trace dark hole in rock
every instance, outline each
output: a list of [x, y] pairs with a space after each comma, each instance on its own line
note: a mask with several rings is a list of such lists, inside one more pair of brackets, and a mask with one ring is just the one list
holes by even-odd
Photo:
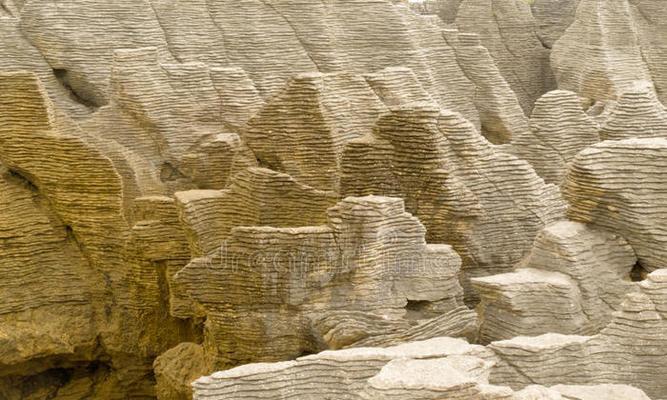
[[630, 273], [630, 279], [634, 282], [639, 282], [645, 280], [649, 272], [645, 269], [643, 267], [638, 261], [633, 267], [633, 268]]
[[103, 105], [93, 98], [90, 94], [84, 93], [84, 91], [75, 84], [69, 72], [65, 69], [53, 69], [53, 74], [59, 82], [68, 92], [71, 99], [87, 107], [95, 109]]

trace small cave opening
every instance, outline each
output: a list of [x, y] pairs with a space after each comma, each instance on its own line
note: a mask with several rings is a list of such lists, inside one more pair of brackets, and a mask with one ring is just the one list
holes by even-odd
[[405, 318], [409, 320], [420, 320], [430, 318], [434, 316], [433, 303], [429, 301], [408, 300], [406, 306], [405, 305], [406, 313]]
[[630, 277], [631, 281], [636, 282], [640, 282], [646, 279], [649, 272], [639, 263], [641, 262], [637, 262], [633, 267], [631, 271], [630, 272]]
[[67, 91], [72, 100], [91, 109], [96, 109], [105, 104], [101, 104], [84, 90], [81, 89], [80, 85], [77, 85], [67, 69], [55, 68], [53, 70], [53, 74], [57, 80]]

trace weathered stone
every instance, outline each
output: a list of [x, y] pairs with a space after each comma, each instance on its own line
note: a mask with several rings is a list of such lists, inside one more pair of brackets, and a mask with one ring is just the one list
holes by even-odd
[[635, 251], [641, 265], [649, 271], [665, 267], [667, 256], [667, 193], [663, 176], [667, 163], [667, 139], [659, 138], [629, 139], [617, 141], [606, 141], [585, 149], [574, 160], [563, 185], [564, 196], [570, 203], [568, 215], [571, 219], [604, 228], [625, 238]]
[[546, 227], [537, 237], [530, 253], [515, 272], [473, 279], [473, 285], [481, 295], [481, 302], [478, 307], [480, 315], [481, 339], [486, 342], [521, 336], [535, 336], [551, 332], [566, 334], [590, 335], [598, 332], [609, 323], [613, 312], [619, 309], [621, 300], [626, 293], [636, 290], [631, 280], [631, 271], [637, 260], [633, 250], [622, 237], [578, 223], [563, 221]]

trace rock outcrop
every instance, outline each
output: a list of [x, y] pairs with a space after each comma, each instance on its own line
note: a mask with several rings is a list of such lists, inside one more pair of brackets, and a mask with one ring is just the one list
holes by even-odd
[[[532, 385], [517, 391], [505, 386], [489, 385], [488, 377], [496, 362], [494, 355], [483, 347], [469, 344], [462, 340], [439, 338], [425, 341], [408, 343], [390, 348], [363, 348], [326, 352], [299, 358], [294, 361], [269, 364], [251, 364], [201, 378], [193, 383], [195, 400], [220, 400], [242, 398], [285, 399], [334, 398], [365, 399], [410, 399], [521, 400], [554, 400], [575, 399], [586, 400], [601, 399], [618, 400], [630, 398], [640, 400], [649, 399], [643, 391], [628, 385], [556, 385], [550, 388]], [[261, 388], [256, 382], [262, 381]]]
[[529, 162], [538, 174], [548, 183], [559, 185], [563, 181], [569, 164], [581, 150], [600, 141], [597, 124], [584, 112], [580, 100], [575, 93], [561, 90], [548, 92], [536, 102], [530, 120], [530, 129], [521, 131], [512, 142], [514, 153]]
[[624, 399], [667, 398], [664, 317], [667, 246], [667, 129], [666, 10], [661, 0], [425, 0], [418, 5], [409, 0], [151, 0], [0, 1], [0, 399], [14, 400], [295, 398], [408, 399]]
[[488, 348], [494, 351], [501, 361], [491, 370], [490, 381], [505, 384], [517, 388], [533, 383], [548, 385], [559, 383], [579, 385], [588, 385], [598, 383], [626, 383], [641, 389], [654, 398], [658, 398], [665, 393], [665, 383], [661, 380], [656, 380], [654, 376], [662, 374], [666, 367], [664, 354], [666, 322], [663, 307], [666, 294], [667, 270], [658, 270], [648, 275], [647, 279], [639, 284], [639, 292], [627, 295], [621, 307], [608, 326], [595, 336], [579, 336], [550, 334], [534, 337], [520, 337], [492, 343]]
[[644, 86], [639, 86], [622, 94], [615, 105], [611, 107], [608, 115], [600, 128], [600, 135], [603, 140], [616, 140], [632, 138], [657, 137], [667, 138], [667, 111], [657, 98], [652, 88]]
[[481, 339], [486, 342], [511, 338], [517, 336], [535, 336], [551, 332], [567, 334], [590, 335], [598, 332], [609, 323], [613, 312], [618, 310], [625, 294], [635, 290], [635, 286], [631, 281], [631, 272], [637, 260], [634, 251], [622, 237], [575, 222], [563, 221], [548, 226], [537, 237], [530, 253], [515, 272], [473, 279], [473, 285], [480, 294], [481, 302], [478, 307], [480, 315]]
[[616, 141], [605, 141], [583, 150], [574, 160], [563, 185], [564, 196], [570, 204], [568, 215], [570, 219], [604, 228], [625, 238], [635, 251], [642, 267], [649, 271], [664, 268], [667, 257], [667, 194], [663, 177], [664, 170], [667, 166], [667, 140], [662, 138], [650, 138], [646, 139], [628, 139]]
[[631, 6], [627, 0], [606, 1], [602, 0], [580, 0], [574, 22], [554, 45], [551, 55], [551, 63], [559, 88], [576, 92], [581, 96], [599, 101], [615, 99], [632, 87], [636, 81], [651, 81], [651, 74], [643, 58], [636, 26], [633, 21]]
[[[497, 149], [475, 130], [472, 125], [458, 114], [441, 111], [429, 104], [415, 104], [404, 106], [380, 118], [373, 134], [350, 142], [343, 156], [341, 191], [343, 195], [356, 195], [380, 194], [405, 198], [406, 209], [425, 222], [429, 243], [450, 243], [463, 259], [464, 287], [468, 277], [481, 276], [508, 271], [524, 256], [537, 233], [547, 224], [563, 217], [564, 204], [556, 187], [546, 184], [535, 173], [528, 163]], [[498, 218], [501, 214], [506, 218], [501, 224]], [[469, 298], [474, 299], [474, 293], [468, 292]]]
[[[372, 197], [348, 198], [329, 209], [327, 225], [283, 228], [255, 226], [234, 227], [221, 248], [194, 260], [176, 275], [176, 280], [205, 311], [207, 318], [205, 333], [206, 351], [218, 368], [253, 361], [275, 361], [322, 349], [348, 347], [358, 342], [395, 343], [402, 338], [422, 339], [445, 335], [473, 336], [476, 328], [475, 315], [462, 305], [463, 291], [458, 282], [460, 258], [448, 245], [426, 245], [424, 227], [413, 217], [404, 211], [402, 199]], [[435, 324], [431, 318], [439, 318]]]
[[555, 88], [549, 65], [549, 49], [544, 47], [536, 32], [536, 23], [531, 13], [530, 5], [524, 0], [465, 0], [459, 5], [456, 20], [456, 25], [462, 32], [478, 34], [482, 45], [488, 49], [502, 75], [516, 94], [520, 104], [526, 114], [530, 114], [534, 103], [542, 94]]
[[581, 0], [559, 0], [555, 1], [549, 0], [533, 0], [528, 3], [530, 3], [532, 14], [535, 19], [538, 30], [538, 36], [545, 47], [551, 49], [556, 41], [564, 34], [567, 29], [574, 21], [577, 8]]
[[527, 120], [515, 94], [497, 68], [493, 59], [486, 48], [482, 46], [478, 35], [467, 33], [459, 33], [455, 30], [448, 30], [443, 32], [446, 39], [456, 50], [458, 59], [464, 72], [475, 85], [476, 89], [474, 102], [480, 114], [481, 132], [489, 141], [495, 144], [509, 143], [515, 138], [528, 130]]

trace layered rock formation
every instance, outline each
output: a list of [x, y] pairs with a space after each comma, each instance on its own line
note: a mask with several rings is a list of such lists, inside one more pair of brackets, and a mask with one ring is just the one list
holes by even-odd
[[515, 137], [519, 136], [528, 130], [527, 121], [516, 96], [505, 79], [497, 68], [493, 59], [486, 48], [482, 46], [478, 34], [464, 33], [460, 34], [455, 30], [445, 30], [444, 34], [446, 39], [456, 50], [458, 59], [463, 68], [464, 72], [475, 85], [476, 89], [474, 103], [479, 111], [481, 124], [481, 132], [489, 141], [495, 144], [510, 143]]
[[531, 12], [528, 2], [521, 0], [464, 0], [459, 6], [455, 23], [459, 29], [467, 33], [477, 33], [480, 37], [481, 44], [489, 50], [498, 68], [516, 94], [525, 113], [529, 115], [535, 101], [544, 93], [554, 88], [549, 61], [549, 49], [544, 47], [536, 32], [536, 24]]
[[581, 150], [600, 141], [597, 124], [584, 112], [579, 99], [574, 92], [556, 90], [546, 94], [537, 101], [530, 119], [530, 129], [523, 130], [520, 134], [516, 135], [512, 143], [514, 153], [531, 163], [535, 170], [546, 182], [558, 185], [563, 181], [568, 165]]
[[563, 186], [563, 192], [570, 204], [568, 215], [573, 220], [589, 223], [605, 228], [624, 237], [633, 248], [642, 267], [649, 271], [663, 268], [667, 259], [667, 250], [664, 245], [667, 240], [667, 193], [664, 187], [664, 171], [667, 166], [667, 140], [662, 138], [637, 139], [637, 138], [615, 141], [606, 141], [588, 148], [579, 153], [573, 162]]
[[492, 343], [489, 347], [501, 359], [491, 374], [490, 382], [501, 382], [517, 388], [530, 383], [549, 385], [553, 383], [584, 384], [616, 382], [630, 384], [642, 389], [650, 396], [659, 398], [665, 394], [664, 382], [654, 377], [664, 373], [665, 325], [664, 311], [660, 305], [664, 303], [667, 270], [659, 270], [650, 274], [647, 279], [639, 284], [640, 292], [627, 295], [619, 311], [607, 327], [596, 336], [575, 336], [551, 334], [534, 337], [519, 337], [509, 340]]
[[637, 260], [633, 250], [622, 237], [579, 223], [564, 221], [548, 226], [538, 236], [530, 253], [515, 272], [473, 279], [473, 284], [480, 294], [482, 301], [478, 307], [481, 318], [481, 338], [487, 342], [521, 335], [534, 336], [550, 332], [570, 334], [594, 334], [607, 325], [613, 312], [618, 310], [622, 299], [625, 294], [635, 290], [635, 285], [631, 281], [631, 272]]
[[[176, 275], [176, 281], [204, 308], [207, 319], [205, 332], [207, 354], [219, 368], [250, 361], [279, 360], [322, 349], [347, 347], [359, 342], [394, 343], [402, 339], [414, 339], [448, 335], [472, 336], [476, 328], [475, 315], [462, 304], [463, 292], [458, 282], [460, 259], [449, 246], [425, 244], [424, 228], [415, 218], [405, 212], [401, 199], [367, 197], [346, 199], [328, 210], [328, 224], [313, 227], [283, 228], [254, 226], [233, 228], [221, 248], [193, 261]], [[436, 321], [428, 321], [436, 315], [443, 315]]]
[[600, 135], [603, 140], [617, 140], [638, 137], [667, 137], [667, 112], [663, 106], [656, 97], [655, 93], [651, 88], [644, 86], [638, 86], [622, 94], [615, 105], [611, 107], [608, 115], [600, 128]]
[[99, 1], [0, 0], [0, 289], [0, 398], [12, 400], [297, 398], [622, 399], [666, 398], [664, 306], [667, 238], [667, 134], [664, 6], [659, 0], [435, 0], [421, 3], [383, 0]]
[[[526, 162], [497, 149], [478, 133], [472, 125], [458, 114], [440, 111], [431, 105], [417, 104], [404, 106], [380, 118], [373, 134], [350, 142], [343, 156], [343, 176], [341, 180], [341, 190], [344, 195], [362, 195], [376, 193], [403, 197], [406, 201], [406, 207], [425, 223], [428, 241], [438, 243], [450, 243], [463, 259], [463, 269], [467, 277], [507, 271], [524, 256], [537, 232], [548, 223], [562, 218], [564, 206], [556, 187], [545, 184]], [[507, 219], [499, 226], [498, 215], [504, 215]]]
[[[497, 360], [492, 352], [480, 346], [471, 345], [461, 340], [439, 338], [426, 341], [409, 343], [390, 348], [362, 348], [344, 351], [331, 351], [299, 358], [294, 361], [270, 364], [251, 364], [201, 378], [194, 382], [195, 399], [213, 399], [218, 400], [242, 398], [281, 399], [338, 398], [361, 399], [460, 399], [513, 400], [546, 399], [553, 400], [570, 399], [591, 400], [595, 399], [618, 400], [630, 398], [640, 400], [649, 399], [643, 391], [628, 385], [556, 385], [550, 388], [532, 385], [517, 391], [505, 386], [489, 385], [488, 378]], [[256, 382], [262, 382], [261, 388]]]
[[553, 69], [557, 79], [559, 88], [574, 91], [585, 97], [597, 100], [615, 99], [632, 86], [635, 81], [643, 80], [650, 81], [650, 73], [643, 59], [635, 27], [632, 18], [629, 1], [613, 1], [581, 0], [577, 11], [575, 20], [562, 37], [555, 43], [551, 57]]

